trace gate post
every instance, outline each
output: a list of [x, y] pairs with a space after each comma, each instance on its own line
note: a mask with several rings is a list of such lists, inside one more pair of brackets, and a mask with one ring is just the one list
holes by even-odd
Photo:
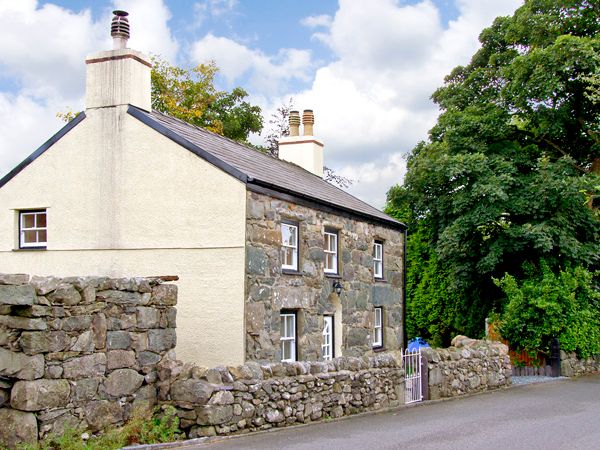
[[560, 344], [558, 338], [553, 338], [551, 342], [551, 352], [550, 361], [552, 372], [552, 377], [560, 377], [561, 373], [560, 347]]
[[428, 372], [428, 361], [427, 356], [422, 354], [421, 357], [421, 363], [420, 372], [421, 378], [422, 400], [429, 400]]

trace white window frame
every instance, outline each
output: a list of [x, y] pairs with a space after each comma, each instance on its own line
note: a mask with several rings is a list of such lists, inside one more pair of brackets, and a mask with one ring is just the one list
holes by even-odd
[[[324, 251], [325, 255], [324, 262], [324, 273], [338, 274], [338, 233], [333, 231], [329, 231], [325, 230], [324, 235]], [[333, 267], [327, 267], [327, 255], [333, 255], [332, 260]], [[330, 248], [333, 241], [333, 250]]]
[[[45, 248], [47, 245], [47, 212], [44, 208], [43, 210], [27, 210], [19, 211], [19, 248]], [[39, 232], [44, 231], [46, 232], [46, 241], [36, 240], [36, 242], [25, 242], [25, 232], [30, 231], [36, 232], [36, 236], [39, 240]], [[25, 227], [25, 217], [32, 216], [34, 217], [34, 227]], [[46, 226], [38, 226], [38, 217], [43, 215], [46, 222]]]
[[373, 336], [373, 347], [383, 347], [383, 307], [375, 307], [374, 310]]
[[380, 241], [375, 241], [373, 247], [373, 272], [374, 278], [381, 279], [383, 278], [383, 243]]
[[[282, 312], [280, 315], [280, 329], [282, 333], [280, 337], [281, 347], [281, 362], [291, 362], [296, 361], [296, 341], [297, 337], [296, 332], [296, 313], [292, 312]], [[290, 354], [288, 358], [285, 357], [285, 344], [290, 342]], [[287, 322], [289, 318], [292, 326]]]
[[[298, 271], [298, 253], [299, 231], [299, 225], [287, 222], [281, 222], [281, 233], [282, 237], [281, 250], [281, 268], [284, 270], [289, 270]], [[285, 241], [284, 236], [284, 228], [295, 229], [295, 242], [291, 245]], [[284, 263], [285, 259], [284, 255], [286, 249], [292, 249], [292, 266]]]
[[333, 316], [329, 315], [322, 316], [324, 319], [322, 335], [323, 341], [321, 349], [322, 351], [322, 357], [324, 361], [331, 360], [334, 356], [334, 336], [333, 329], [334, 323]]

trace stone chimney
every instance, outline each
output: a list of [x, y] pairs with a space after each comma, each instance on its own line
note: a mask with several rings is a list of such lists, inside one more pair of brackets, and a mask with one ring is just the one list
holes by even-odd
[[313, 136], [314, 115], [312, 110], [304, 110], [302, 116], [302, 123], [304, 130], [303, 136], [299, 136], [300, 116], [299, 111], [290, 111], [289, 121], [290, 129], [290, 135], [279, 140], [279, 158], [293, 163], [323, 178], [323, 143]]
[[149, 57], [137, 51], [127, 48], [127, 41], [129, 37], [128, 12], [118, 10], [113, 12], [114, 16], [111, 23], [111, 35], [113, 39], [113, 50], [105, 51], [91, 55], [86, 58], [87, 71], [86, 82], [86, 109], [109, 107], [131, 104], [147, 111], [151, 111], [151, 83], [150, 79], [151, 65]]

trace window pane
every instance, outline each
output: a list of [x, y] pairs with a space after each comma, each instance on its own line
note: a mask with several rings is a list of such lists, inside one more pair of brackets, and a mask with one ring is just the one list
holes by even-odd
[[47, 234], [46, 230], [41, 230], [37, 232], [38, 234], [38, 240], [37, 242], [43, 243], [47, 242]]
[[23, 214], [22, 217], [22, 227], [25, 228], [34, 228], [35, 226], [35, 215], [31, 214]]
[[37, 221], [36, 219], [37, 224], [36, 224], [38, 228], [45, 228], [46, 226], [46, 213], [38, 213], [37, 216]]
[[286, 360], [291, 359], [291, 347], [292, 341], [282, 341], [282, 360]]
[[328, 269], [332, 270], [333, 268], [333, 255], [331, 254], [326, 254], [326, 269]]
[[24, 231], [24, 239], [23, 239], [25, 243], [36, 243], [37, 241], [37, 235], [36, 231]]
[[281, 316], [280, 319], [280, 335], [281, 337], [285, 337], [286, 335], [285, 316]]

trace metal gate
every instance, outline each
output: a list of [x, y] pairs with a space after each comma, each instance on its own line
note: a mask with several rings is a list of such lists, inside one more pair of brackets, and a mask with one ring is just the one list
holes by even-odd
[[408, 350], [402, 353], [403, 366], [405, 371], [405, 404], [408, 404], [422, 401], [423, 400], [421, 371], [422, 357], [420, 348], [412, 351]]

